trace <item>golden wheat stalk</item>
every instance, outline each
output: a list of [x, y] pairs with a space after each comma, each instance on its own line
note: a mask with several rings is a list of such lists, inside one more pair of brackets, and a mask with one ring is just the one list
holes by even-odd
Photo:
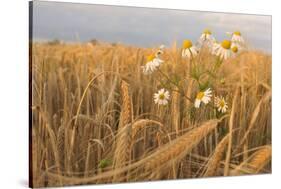
[[204, 177], [215, 176], [217, 175], [217, 171], [218, 169], [227, 145], [229, 141], [229, 136], [230, 136], [229, 134], [225, 136], [216, 147], [216, 148], [212, 156], [209, 160], [206, 167], [208, 167], [207, 168], [205, 172], [202, 176]]
[[252, 170], [251, 173], [255, 174], [261, 171], [271, 159], [272, 153], [272, 149], [270, 145], [268, 145], [263, 148], [265, 149], [261, 149], [256, 152], [248, 163], [247, 166], [248, 168]]
[[171, 121], [174, 128], [172, 129], [175, 129], [177, 137], [179, 135], [180, 125], [180, 94], [178, 92], [174, 91], [172, 92], [171, 109]]
[[[119, 124], [116, 142], [116, 146], [114, 154], [114, 166], [115, 168], [119, 168], [126, 165], [126, 164], [129, 160], [130, 154], [131, 134], [132, 115], [131, 98], [129, 94], [129, 87], [128, 83], [123, 80], [121, 82], [121, 91], [122, 103], [122, 107]], [[114, 179], [112, 180], [117, 181], [118, 181], [118, 175], [115, 175]]]
[[170, 143], [167, 144], [158, 150], [156, 152], [145, 158], [145, 161], [143, 166], [146, 172], [147, 171], [151, 171], [156, 170], [160, 168], [165, 165], [166, 166], [170, 166], [174, 162], [180, 160], [190, 152], [198, 143], [212, 131], [217, 127], [219, 121], [215, 119], [216, 120], [210, 120], [204, 123], [200, 126], [181, 136], [176, 139]]
[[86, 88], [84, 90], [78, 105], [78, 107], [76, 111], [75, 119], [74, 120], [74, 124], [70, 137], [69, 156], [68, 154], [69, 160], [69, 164], [71, 161], [71, 156], [73, 152], [74, 145], [76, 133], [78, 122], [78, 118], [81, 110], [82, 104], [83, 103], [87, 93], [90, 88], [90, 87], [97, 79], [105, 74], [111, 74], [119, 76], [119, 74], [111, 71], [103, 71], [92, 78], [87, 84]]
[[271, 159], [272, 153], [272, 149], [271, 145], [266, 145], [254, 153], [246, 160], [241, 163], [236, 169], [232, 171], [231, 175], [239, 175], [247, 173], [250, 174], [256, 174], [260, 172], [268, 163]]
[[85, 161], [84, 172], [84, 176], [86, 177], [88, 176], [88, 172], [90, 168], [90, 162], [91, 150], [90, 145], [88, 141], [91, 136], [90, 137], [91, 129], [91, 125], [89, 124], [87, 124], [84, 129], [84, 133], [83, 138], [84, 142], [83, 145], [83, 149], [86, 149]]
[[263, 103], [267, 102], [271, 97], [272, 93], [271, 91], [270, 91], [266, 93], [259, 102], [254, 111], [251, 118], [250, 124], [241, 141], [239, 145], [240, 146], [244, 144], [247, 139], [249, 134], [250, 134], [251, 131], [254, 126], [259, 114], [262, 107], [261, 107]]
[[229, 139], [227, 152], [226, 157], [224, 171], [224, 176], [227, 176], [229, 173], [229, 166], [231, 157], [232, 143], [233, 133], [234, 119], [237, 101], [238, 96], [239, 88], [236, 88], [236, 89], [233, 100], [232, 104], [231, 115], [230, 113], [229, 124]]
[[62, 124], [59, 128], [57, 138], [57, 145], [59, 158], [60, 168], [62, 170], [64, 170], [64, 166], [65, 146], [65, 129], [63, 125]]
[[[172, 167], [173, 163], [180, 160], [184, 157], [205, 137], [218, 126], [219, 120], [216, 119], [205, 122], [198, 127], [172, 141], [169, 143], [164, 145], [158, 150], [144, 158], [132, 164], [102, 173], [98, 175], [92, 177], [86, 178], [76, 178], [72, 177], [62, 176], [49, 172], [48, 171], [48, 175], [54, 179], [60, 179], [66, 182], [70, 181], [74, 184], [81, 184], [85, 183], [94, 182], [112, 177], [116, 177], [116, 175], [121, 175], [125, 173], [130, 170], [137, 169], [141, 169], [142, 174], [146, 176], [141, 179], [147, 179], [152, 178], [152, 175], [156, 175], [160, 176], [171, 169], [162, 169]], [[160, 171], [156, 174], [155, 172]], [[121, 176], [120, 178], [125, 178]]]
[[159, 129], [160, 130], [164, 130], [164, 127], [162, 123], [154, 120], [146, 119], [140, 119], [136, 121], [132, 124], [132, 138], [135, 138], [138, 132], [145, 128], [152, 126], [155, 127], [155, 124]]

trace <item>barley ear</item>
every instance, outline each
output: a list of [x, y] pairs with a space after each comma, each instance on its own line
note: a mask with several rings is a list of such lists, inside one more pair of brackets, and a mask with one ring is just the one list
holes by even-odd
[[[119, 168], [125, 166], [129, 160], [130, 156], [131, 133], [132, 115], [131, 98], [129, 94], [129, 87], [128, 83], [122, 80], [121, 83], [121, 91], [122, 105], [120, 119], [118, 128], [118, 132], [116, 138], [116, 146], [114, 154], [114, 166], [115, 168]], [[116, 181], [121, 181], [118, 179], [119, 175], [115, 175], [113, 180]]]
[[223, 138], [217, 146], [213, 154], [209, 160], [206, 167], [208, 167], [207, 168], [204, 174], [203, 173], [203, 177], [216, 176], [217, 176], [217, 171], [220, 165], [220, 163], [224, 154], [226, 147], [229, 141], [229, 134]]

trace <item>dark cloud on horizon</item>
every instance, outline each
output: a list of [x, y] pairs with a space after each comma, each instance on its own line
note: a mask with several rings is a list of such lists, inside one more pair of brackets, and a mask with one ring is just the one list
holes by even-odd
[[146, 8], [112, 6], [63, 3], [34, 1], [33, 32], [35, 40], [47, 40], [58, 39], [66, 41], [87, 41], [94, 38], [100, 40], [110, 42], [118, 42], [146, 47], [157, 46], [161, 44], [170, 45], [176, 40], [179, 44], [184, 38], [189, 38], [194, 41], [198, 39], [203, 29], [210, 28], [219, 41], [227, 37], [226, 32], [240, 30], [248, 42], [253, 47], [271, 52], [271, 16], [252, 15], [232, 14], [192, 11]]

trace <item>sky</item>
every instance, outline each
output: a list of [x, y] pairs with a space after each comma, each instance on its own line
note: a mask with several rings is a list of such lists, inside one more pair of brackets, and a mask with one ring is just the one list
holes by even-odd
[[106, 42], [120, 43], [142, 47], [157, 47], [162, 44], [169, 46], [175, 42], [180, 45], [184, 39], [191, 39], [194, 43], [198, 40], [203, 30], [207, 28], [211, 30], [215, 38], [219, 41], [229, 38], [226, 32], [240, 31], [251, 48], [262, 50], [271, 53], [271, 16], [261, 15], [236, 14], [198, 11], [179, 10], [115, 6], [70, 3], [69, 3], [35, 1], [33, 5], [33, 39], [36, 41], [41, 41], [57, 39], [68, 42], [85, 42], [94, 39]]

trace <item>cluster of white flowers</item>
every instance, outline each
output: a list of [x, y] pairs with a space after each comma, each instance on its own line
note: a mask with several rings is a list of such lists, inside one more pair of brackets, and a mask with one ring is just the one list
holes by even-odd
[[200, 48], [204, 46], [208, 47], [213, 55], [219, 56], [221, 60], [225, 60], [231, 57], [240, 51], [244, 49], [245, 43], [244, 39], [239, 31], [234, 32], [230, 34], [231, 38], [231, 39], [227, 40], [223, 40], [221, 43], [217, 42], [213, 36], [211, 31], [209, 29], [205, 29], [207, 30], [204, 30], [200, 37], [196, 46], [194, 46], [191, 40], [185, 40], [183, 41], [182, 50], [182, 57], [185, 57], [189, 59], [194, 58], [198, 53]]
[[[199, 39], [197, 44], [193, 45], [192, 41], [187, 39], [183, 41], [181, 54], [183, 58], [191, 59], [195, 58], [198, 54], [200, 49], [206, 47], [210, 50], [211, 54], [218, 56], [221, 60], [225, 60], [242, 50], [245, 45], [244, 39], [239, 31], [228, 34], [232, 37], [230, 39], [226, 39], [220, 42], [219, 44], [213, 36], [212, 33], [209, 29], [204, 30]], [[164, 62], [161, 58], [161, 56], [164, 52], [165, 45], [161, 45], [155, 53], [148, 56], [146, 63], [142, 68], [144, 75], [151, 74], [158, 69], [160, 65]], [[212, 96], [212, 91], [210, 87], [205, 90], [199, 91], [196, 96], [194, 103], [194, 108], [199, 108], [202, 103], [206, 104], [210, 103]], [[158, 92], [154, 94], [154, 100], [155, 104], [162, 105], [167, 105], [170, 98], [170, 94], [168, 90], [161, 88]], [[216, 96], [214, 99], [214, 105], [218, 112], [225, 113], [228, 108], [227, 102], [225, 101], [224, 97], [220, 97]]]
[[245, 44], [244, 40], [239, 31], [237, 31], [230, 34], [231, 38], [230, 40], [224, 40], [220, 43], [217, 43], [215, 42], [212, 49], [212, 54], [213, 54], [220, 57], [221, 60], [225, 60], [231, 57], [244, 49]]
[[[207, 104], [211, 101], [212, 95], [212, 91], [210, 88], [206, 89], [206, 90], [198, 92], [196, 96], [194, 104], [195, 108], [199, 108], [201, 104], [201, 103], [206, 104]], [[162, 105], [167, 105], [170, 98], [170, 92], [163, 88], [158, 91], [158, 92], [154, 94], [154, 100], [155, 104]], [[224, 113], [227, 111], [228, 107], [227, 103], [224, 98], [225, 97], [220, 97], [216, 96], [214, 102], [214, 104], [218, 112]]]
[[[204, 91], [202, 91], [198, 92], [196, 97], [195, 102], [194, 104], [195, 108], [199, 108], [201, 104], [201, 102], [205, 104], [207, 104], [211, 101], [212, 95], [212, 90], [209, 88]], [[226, 112], [228, 107], [227, 103], [224, 98], [225, 97], [215, 97], [214, 104], [217, 109], [219, 112], [224, 113]]]
[[[164, 62], [160, 57], [164, 52], [165, 45], [161, 45], [155, 54], [152, 54], [147, 57], [146, 65], [142, 66], [143, 73], [146, 75], [151, 74]], [[167, 105], [170, 97], [169, 91], [163, 88], [158, 91], [158, 92], [154, 94], [154, 100], [155, 104], [162, 105]]]

